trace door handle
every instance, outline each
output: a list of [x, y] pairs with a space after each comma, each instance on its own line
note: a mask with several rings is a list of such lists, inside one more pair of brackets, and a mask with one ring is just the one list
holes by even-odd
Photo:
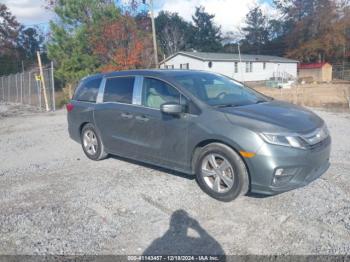
[[145, 122], [150, 121], [148, 120], [150, 119], [145, 116], [137, 116], [135, 117], [136, 119], [137, 120]]
[[121, 116], [122, 117], [128, 119], [130, 119], [134, 116], [132, 114], [128, 113], [122, 113]]

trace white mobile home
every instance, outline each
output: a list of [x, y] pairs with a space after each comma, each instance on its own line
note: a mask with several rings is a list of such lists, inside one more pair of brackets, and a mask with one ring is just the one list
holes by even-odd
[[215, 53], [193, 52], [179, 52], [162, 61], [160, 64], [160, 68], [169, 69], [190, 69], [211, 71], [214, 72], [229, 76], [239, 81], [261, 81], [268, 80], [272, 78], [284, 78], [295, 79], [297, 76], [297, 67], [298, 61], [276, 56], [241, 54], [241, 55], [230, 53]]

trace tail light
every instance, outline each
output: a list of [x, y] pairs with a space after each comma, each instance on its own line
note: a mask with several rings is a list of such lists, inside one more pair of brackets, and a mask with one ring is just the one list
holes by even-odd
[[74, 105], [72, 103], [68, 103], [66, 106], [67, 111], [70, 112], [74, 109]]

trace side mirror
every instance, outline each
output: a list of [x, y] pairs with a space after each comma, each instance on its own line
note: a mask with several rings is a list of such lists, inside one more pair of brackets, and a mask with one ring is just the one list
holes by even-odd
[[174, 102], [169, 102], [162, 104], [160, 107], [160, 111], [166, 114], [177, 115], [182, 113], [183, 111], [183, 106], [181, 104]]

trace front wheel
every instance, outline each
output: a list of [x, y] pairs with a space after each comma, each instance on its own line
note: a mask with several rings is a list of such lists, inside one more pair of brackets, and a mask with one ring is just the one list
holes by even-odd
[[91, 124], [87, 124], [82, 128], [81, 135], [81, 142], [85, 155], [89, 158], [96, 161], [101, 160], [107, 157], [107, 155], [104, 150], [104, 147], [101, 140], [97, 134], [93, 125]]
[[239, 155], [231, 148], [223, 144], [217, 143], [213, 143], [202, 148], [198, 156], [195, 169], [197, 181], [202, 190], [215, 199], [226, 202], [231, 201], [238, 197], [240, 195], [247, 193], [249, 186], [249, 179], [247, 170], [245, 164]]

